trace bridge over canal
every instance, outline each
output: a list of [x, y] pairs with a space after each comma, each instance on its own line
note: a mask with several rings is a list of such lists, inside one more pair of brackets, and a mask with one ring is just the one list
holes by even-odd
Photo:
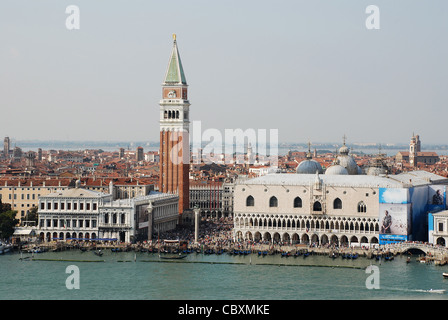
[[403, 254], [409, 251], [413, 251], [417, 250], [423, 252], [425, 255], [443, 257], [448, 257], [448, 247], [435, 246], [431, 244], [426, 243], [422, 243], [402, 242], [404, 243], [388, 244], [380, 247], [383, 249], [388, 250], [395, 254]]

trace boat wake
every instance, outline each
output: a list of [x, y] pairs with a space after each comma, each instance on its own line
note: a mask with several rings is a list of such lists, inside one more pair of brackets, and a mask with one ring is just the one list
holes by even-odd
[[422, 290], [418, 289], [414, 291], [419, 292], [434, 293], [440, 294], [444, 294], [446, 290], [442, 289], [436, 289]]
[[397, 288], [380, 288], [382, 289], [398, 291], [411, 292], [431, 293], [440, 294], [445, 294], [446, 290], [444, 289], [415, 289]]

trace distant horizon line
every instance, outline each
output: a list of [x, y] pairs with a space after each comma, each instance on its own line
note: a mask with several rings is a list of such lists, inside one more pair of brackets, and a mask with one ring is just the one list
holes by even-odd
[[[142, 140], [63, 140], [41, 139], [26, 139], [26, 140], [10, 138], [10, 143], [37, 144], [81, 144], [96, 145], [105, 144], [109, 145], [114, 144], [120, 145], [151, 146], [156, 146], [161, 145], [159, 141], [152, 140], [148, 141]], [[352, 143], [346, 142], [346, 145], [351, 146], [355, 146], [361, 148], [393, 148], [409, 146], [409, 143], [394, 143], [390, 142], [386, 143], [362, 142], [354, 142]], [[334, 142], [329, 141], [325, 142], [315, 142], [311, 144], [311, 149], [315, 149], [313, 147], [319, 146], [323, 147], [328, 146], [341, 146], [343, 142]], [[308, 142], [302, 142], [284, 141], [278, 143], [278, 147], [293, 146], [297, 145], [300, 146], [308, 146]], [[444, 147], [448, 148], [448, 144], [426, 143], [422, 146], [423, 150], [428, 148], [428, 146], [435, 147]]]

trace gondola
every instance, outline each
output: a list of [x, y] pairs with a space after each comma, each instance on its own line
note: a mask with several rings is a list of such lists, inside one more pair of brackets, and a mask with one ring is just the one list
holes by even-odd
[[98, 256], [102, 256], [103, 254], [104, 253], [100, 250], [96, 250], [95, 249], [94, 254]]
[[159, 254], [159, 258], [162, 259], [182, 259], [188, 256], [185, 254], [177, 253], [179, 254]]

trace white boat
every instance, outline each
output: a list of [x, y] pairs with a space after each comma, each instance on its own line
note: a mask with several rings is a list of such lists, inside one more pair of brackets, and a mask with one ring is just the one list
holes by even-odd
[[430, 289], [428, 290], [427, 291], [427, 292], [432, 293], [438, 293], [442, 294], [445, 293], [446, 290], [442, 289]]
[[12, 245], [11, 244], [7, 244], [0, 242], [0, 254], [6, 253], [8, 252], [12, 249]]
[[444, 273], [442, 274], [444, 278], [448, 278], [448, 273]]

